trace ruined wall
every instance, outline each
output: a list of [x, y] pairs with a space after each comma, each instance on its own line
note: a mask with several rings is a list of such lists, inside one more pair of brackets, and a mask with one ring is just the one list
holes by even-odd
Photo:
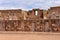
[[48, 11], [48, 18], [51, 19], [60, 19], [60, 7], [51, 7]]
[[21, 9], [15, 10], [0, 10], [0, 31], [26, 31], [39, 32], [60, 32], [60, 18], [59, 20], [60, 16], [60, 10], [59, 12], [60, 9], [58, 8], [52, 8], [47, 11], [38, 9], [33, 9], [28, 11], [20, 10]]
[[43, 10], [37, 9], [32, 9], [34, 10], [29, 10], [27, 13], [27, 17], [26, 15], [27, 20], [37, 20], [38, 19], [39, 20], [43, 18]]
[[[60, 32], [59, 28], [60, 30], [60, 7], [52, 7], [49, 9], [48, 10], [47, 17], [49, 22], [50, 20], [49, 24], [51, 29], [49, 30], [52, 30], [54, 32]], [[48, 28], [48, 27], [47, 26], [47, 28]]]
[[34, 31], [39, 32], [43, 32], [44, 30], [43, 25], [43, 21], [41, 20], [9, 20], [7, 21], [8, 20], [0, 22], [0, 29], [1, 27], [0, 31], [31, 31], [36, 32]]
[[0, 19], [3, 20], [18, 20], [22, 19], [22, 12], [21, 14], [22, 10], [0, 10]]

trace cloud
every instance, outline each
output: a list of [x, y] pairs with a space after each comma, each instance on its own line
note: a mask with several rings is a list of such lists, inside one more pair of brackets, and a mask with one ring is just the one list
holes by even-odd
[[19, 9], [17, 8], [22, 9], [26, 9], [27, 10], [35, 8], [46, 9], [50, 8], [48, 7], [56, 6], [60, 6], [60, 0], [0, 0], [0, 9]]

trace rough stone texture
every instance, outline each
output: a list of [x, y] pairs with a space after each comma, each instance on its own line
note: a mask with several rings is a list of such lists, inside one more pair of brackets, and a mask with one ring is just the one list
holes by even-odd
[[[3, 31], [27, 31], [40, 32], [60, 32], [60, 10], [59, 12], [60, 7], [54, 7], [50, 8], [47, 12], [46, 10], [34, 9], [28, 11], [20, 10], [22, 9], [10, 10], [0, 10], [0, 30]], [[58, 18], [57, 19], [57, 17], [58, 17]]]

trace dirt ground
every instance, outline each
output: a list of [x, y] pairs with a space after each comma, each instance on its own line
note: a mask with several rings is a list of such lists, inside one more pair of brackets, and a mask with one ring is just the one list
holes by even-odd
[[39, 32], [0, 32], [0, 40], [60, 40], [60, 33], [49, 33], [47, 32], [48, 33], [41, 32], [43, 33]]

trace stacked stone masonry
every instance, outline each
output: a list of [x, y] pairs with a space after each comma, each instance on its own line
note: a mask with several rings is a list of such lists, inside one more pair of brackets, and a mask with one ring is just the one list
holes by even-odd
[[34, 32], [60, 32], [60, 7], [51, 7], [50, 9], [46, 10], [37, 9], [33, 9], [28, 11], [20, 10], [22, 9], [10, 10], [0, 10], [0, 31], [26, 31], [31, 32], [29, 31]]

